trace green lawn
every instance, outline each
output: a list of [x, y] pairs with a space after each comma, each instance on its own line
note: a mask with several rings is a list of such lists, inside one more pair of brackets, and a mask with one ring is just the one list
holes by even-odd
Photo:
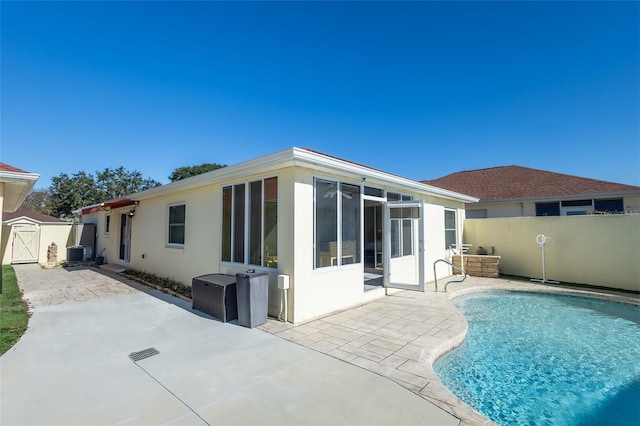
[[14, 270], [10, 265], [2, 265], [2, 294], [0, 294], [0, 355], [9, 350], [19, 339], [27, 328], [29, 318], [27, 304], [23, 301], [21, 292], [18, 286]]

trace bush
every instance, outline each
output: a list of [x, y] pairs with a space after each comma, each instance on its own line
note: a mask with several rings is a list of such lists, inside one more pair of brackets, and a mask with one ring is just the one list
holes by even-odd
[[154, 274], [136, 270], [134, 269], [128, 269], [123, 272], [123, 274], [137, 281], [150, 286], [158, 288], [162, 290], [164, 289], [186, 297], [191, 299], [191, 287], [186, 286], [180, 282], [169, 278], [160, 277]]

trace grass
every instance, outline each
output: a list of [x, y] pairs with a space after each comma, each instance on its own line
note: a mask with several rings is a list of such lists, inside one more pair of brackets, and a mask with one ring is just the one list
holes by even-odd
[[29, 317], [27, 304], [22, 297], [22, 293], [19, 288], [14, 270], [10, 265], [2, 265], [2, 294], [0, 294], [0, 356], [16, 344], [27, 328]]

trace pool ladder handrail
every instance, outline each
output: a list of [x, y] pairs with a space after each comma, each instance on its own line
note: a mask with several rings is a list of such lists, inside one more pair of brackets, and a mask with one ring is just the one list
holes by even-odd
[[445, 285], [444, 292], [447, 292], [447, 286], [451, 283], [461, 283], [466, 279], [468, 275], [464, 269], [453, 264], [453, 262], [446, 259], [439, 259], [434, 262], [433, 266], [434, 272], [435, 288], [435, 292], [439, 291], [438, 290], [436, 270], [436, 265], [438, 262], [442, 262], [446, 263], [456, 270], [460, 271], [463, 275], [462, 279], [448, 281]]

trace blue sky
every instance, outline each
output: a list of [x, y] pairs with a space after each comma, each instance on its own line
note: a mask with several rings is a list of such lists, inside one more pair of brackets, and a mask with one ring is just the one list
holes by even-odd
[[1, 23], [1, 161], [42, 175], [36, 187], [48, 187], [52, 176], [121, 166], [166, 183], [168, 175], [177, 167], [211, 162], [232, 164], [295, 146], [307, 147], [416, 180], [431, 179], [458, 171], [512, 164], [640, 186], [640, 2], [36, 2], [1, 2]]

